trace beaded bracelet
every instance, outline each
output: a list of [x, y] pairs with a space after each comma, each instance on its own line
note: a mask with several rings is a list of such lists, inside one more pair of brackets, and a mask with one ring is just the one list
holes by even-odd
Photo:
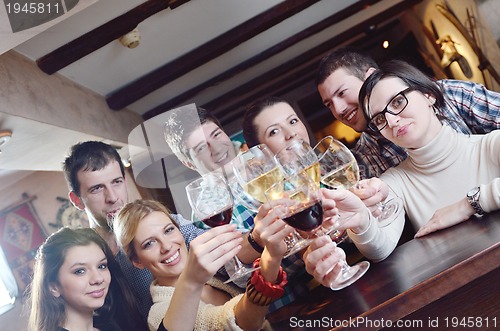
[[[287, 279], [287, 275], [285, 271], [280, 267], [279, 271], [275, 285], [265, 280], [261, 274], [260, 269], [254, 271], [251, 277], [247, 283], [247, 289], [246, 291], [248, 299], [253, 303], [257, 305], [263, 306], [268, 305], [273, 301], [283, 296], [285, 292], [284, 286], [288, 283]], [[255, 268], [260, 266], [260, 257], [254, 261], [253, 266]]]

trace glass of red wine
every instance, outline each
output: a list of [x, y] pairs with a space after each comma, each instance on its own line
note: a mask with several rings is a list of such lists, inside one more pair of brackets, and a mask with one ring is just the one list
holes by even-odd
[[[328, 235], [331, 231], [335, 231], [335, 226], [328, 229], [322, 228], [323, 218], [322, 195], [318, 184], [309, 175], [306, 171], [302, 171], [287, 177], [279, 181], [266, 190], [265, 194], [269, 202], [279, 217], [288, 224], [298, 230], [302, 237], [313, 238], [324, 235]], [[367, 271], [369, 264], [367, 261], [362, 261], [351, 268], [344, 259], [339, 262], [342, 268], [338, 276], [330, 286], [331, 290], [338, 290], [350, 285], [358, 279]]]
[[[186, 191], [190, 205], [193, 211], [193, 217], [210, 227], [215, 227], [231, 223], [233, 208], [233, 201], [229, 187], [223, 177], [214, 173], [208, 173], [186, 185]], [[225, 283], [229, 283], [244, 276], [259, 268], [248, 268], [243, 265], [235, 255], [232, 262], [226, 264], [226, 270], [230, 277]]]

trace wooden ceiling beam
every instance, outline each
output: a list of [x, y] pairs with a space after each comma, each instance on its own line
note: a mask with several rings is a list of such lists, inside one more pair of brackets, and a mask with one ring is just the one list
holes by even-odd
[[185, 54], [109, 94], [106, 99], [109, 107], [114, 110], [120, 110], [150, 93], [198, 67], [208, 62], [286, 19], [307, 8], [320, 0], [287, 0], [256, 16]]
[[73, 40], [36, 60], [38, 67], [44, 72], [50, 75], [71, 64], [111, 42], [128, 33], [138, 26], [138, 24], [155, 14], [169, 7], [175, 8], [189, 0], [149, 0], [125, 13]]
[[[228, 123], [232, 120], [236, 119], [242, 115], [241, 113], [228, 117], [224, 115], [241, 108], [266, 95], [267, 91], [275, 91], [290, 81], [290, 75], [295, 75], [296, 68], [303, 67], [306, 62], [314, 62], [307, 65], [308, 70], [313, 70], [313, 76], [315, 72], [314, 66], [319, 64], [320, 57], [333, 49], [338, 45], [366, 31], [368, 27], [379, 24], [385, 21], [389, 18], [393, 18], [422, 0], [410, 0], [401, 2], [338, 35], [315, 47], [305, 52], [291, 60], [244, 84], [200, 106], [215, 112], [216, 117], [225, 117], [224, 122]], [[301, 73], [297, 76], [306, 75], [306, 72], [299, 69]], [[229, 104], [227, 103], [231, 100], [239, 100]], [[237, 98], [242, 95], [246, 95], [244, 98]], [[271, 85], [268, 82], [273, 81]]]
[[262, 52], [239, 64], [212, 78], [166, 101], [143, 114], [143, 119], [148, 119], [178, 106], [184, 103], [196, 95], [204, 90], [217, 85], [224, 81], [229, 79], [242, 72], [283, 51], [301, 41], [353, 15], [367, 6], [371, 5], [382, 0], [362, 0], [332, 15], [304, 30], [290, 37]]

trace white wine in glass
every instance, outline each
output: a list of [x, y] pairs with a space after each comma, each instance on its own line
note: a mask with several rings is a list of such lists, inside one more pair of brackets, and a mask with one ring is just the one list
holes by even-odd
[[321, 177], [320, 167], [318, 158], [310, 145], [306, 142], [302, 140], [293, 140], [275, 155], [275, 159], [280, 165], [283, 171], [287, 176], [292, 175], [305, 170], [319, 186]]
[[[265, 191], [275, 183], [284, 178], [284, 174], [281, 168], [275, 159], [273, 154], [265, 144], [259, 144], [238, 155], [233, 162], [233, 171], [241, 186], [252, 197], [262, 203], [266, 203]], [[297, 231], [294, 231], [288, 239], [288, 243], [290, 243], [289, 249], [285, 256], [285, 258], [300, 251], [309, 245], [310, 241], [303, 239]]]
[[233, 161], [233, 170], [235, 175], [241, 186], [251, 196], [262, 203], [266, 201], [264, 193], [271, 185], [283, 177], [283, 173], [274, 159], [274, 155], [265, 144], [260, 144], [250, 148], [246, 151], [236, 156], [236, 157]]
[[[360, 178], [358, 165], [354, 156], [346, 146], [331, 136], [327, 136], [320, 140], [314, 148], [314, 150], [318, 157], [321, 171], [321, 180], [322, 184], [330, 188], [335, 189], [341, 188], [346, 189], [356, 188]], [[395, 197], [385, 202], [377, 204], [381, 212], [378, 218], [378, 227], [384, 227], [390, 224], [398, 217], [402, 210], [402, 199]]]

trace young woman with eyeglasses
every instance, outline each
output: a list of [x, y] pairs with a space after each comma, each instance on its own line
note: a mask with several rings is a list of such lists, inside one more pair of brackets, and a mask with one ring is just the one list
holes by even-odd
[[[360, 91], [359, 100], [370, 129], [381, 134], [395, 144], [407, 149], [409, 157], [398, 166], [387, 170], [380, 177], [396, 195], [403, 199], [406, 211], [414, 227], [418, 230], [416, 238], [468, 219], [474, 214], [480, 214], [500, 209], [500, 131], [494, 131], [485, 135], [464, 135], [453, 130], [439, 114], [444, 105], [443, 93], [435, 82], [418, 69], [403, 61], [393, 60], [385, 63], [366, 80]], [[500, 98], [487, 101], [499, 105]]]

